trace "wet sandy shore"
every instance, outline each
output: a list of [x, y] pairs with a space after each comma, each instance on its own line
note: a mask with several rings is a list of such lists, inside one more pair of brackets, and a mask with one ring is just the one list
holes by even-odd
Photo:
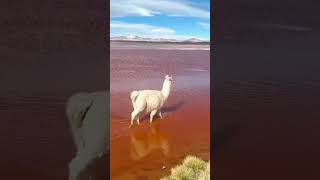
[[210, 46], [209, 42], [190, 43], [176, 42], [164, 42], [160, 43], [156, 42], [145, 42], [125, 41], [111, 41], [110, 44], [111, 48], [114, 49], [155, 49], [174, 50], [210, 50]]
[[[189, 154], [196, 155], [206, 160], [210, 160], [210, 93], [209, 89], [210, 83], [209, 51], [197, 50], [176, 50], [150, 49], [146, 50], [140, 49], [111, 49], [111, 96], [110, 100], [111, 104], [110, 135], [110, 171], [112, 180], [125, 179], [158, 179], [170, 173], [170, 169], [181, 162], [184, 157]], [[140, 126], [136, 125], [129, 130], [130, 116], [132, 109], [129, 93], [133, 90], [138, 89], [161, 89], [165, 74], [173, 74], [174, 80], [171, 93], [168, 100], [163, 109], [164, 119], [156, 118], [153, 124], [149, 124], [149, 117], [143, 118]]]

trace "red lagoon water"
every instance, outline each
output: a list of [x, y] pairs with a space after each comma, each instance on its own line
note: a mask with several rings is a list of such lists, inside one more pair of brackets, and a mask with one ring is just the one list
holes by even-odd
[[[111, 71], [110, 124], [110, 171], [112, 180], [121, 179], [158, 179], [170, 173], [170, 169], [180, 163], [184, 159], [186, 155], [196, 155], [206, 160], [210, 160], [210, 102], [209, 98], [210, 94], [210, 66], [210, 51], [198, 50], [190, 50], [186, 51], [182, 50], [130, 49], [111, 49]], [[168, 100], [163, 109], [164, 119], [158, 118], [150, 125], [148, 117], [144, 118], [140, 126], [136, 125], [133, 128], [129, 129], [131, 111], [132, 107], [129, 95], [132, 90], [145, 89], [161, 89], [165, 74], [172, 74], [174, 80], [171, 93]]]

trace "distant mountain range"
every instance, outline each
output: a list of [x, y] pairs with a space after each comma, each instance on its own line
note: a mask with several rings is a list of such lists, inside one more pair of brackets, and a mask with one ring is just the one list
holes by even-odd
[[147, 38], [136, 36], [118, 36], [116, 37], [111, 37], [110, 40], [113, 41], [132, 41], [155, 42], [178, 42], [195, 43], [201, 43], [210, 42], [208, 41], [204, 41], [196, 38], [192, 38], [184, 40], [171, 39], [161, 38]]

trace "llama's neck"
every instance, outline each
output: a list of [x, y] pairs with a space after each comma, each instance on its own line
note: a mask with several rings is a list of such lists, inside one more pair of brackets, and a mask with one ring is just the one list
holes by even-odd
[[166, 101], [170, 93], [171, 86], [170, 82], [166, 81], [164, 81], [163, 86], [161, 91], [165, 101]]

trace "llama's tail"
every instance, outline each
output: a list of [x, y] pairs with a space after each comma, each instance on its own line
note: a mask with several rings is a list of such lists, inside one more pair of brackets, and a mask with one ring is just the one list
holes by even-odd
[[130, 96], [132, 103], [133, 107], [135, 107], [135, 102], [139, 94], [139, 91], [132, 91], [130, 95]]

